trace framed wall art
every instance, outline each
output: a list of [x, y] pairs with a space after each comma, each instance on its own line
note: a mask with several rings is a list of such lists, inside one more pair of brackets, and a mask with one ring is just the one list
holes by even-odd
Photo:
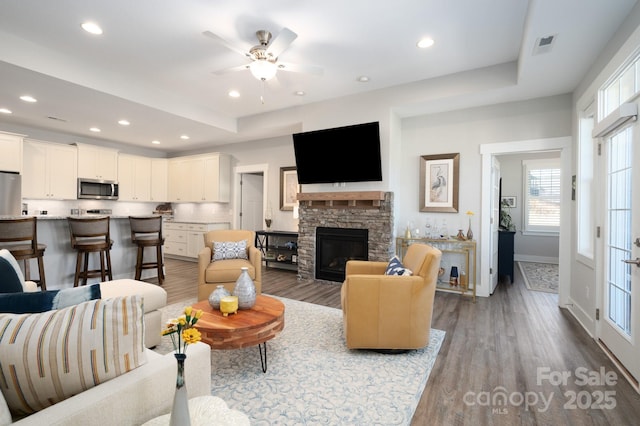
[[296, 167], [280, 167], [280, 210], [285, 211], [292, 211], [295, 205], [297, 205], [297, 194], [301, 188], [298, 182]]
[[459, 153], [451, 153], [449, 154], [427, 155], [421, 156], [420, 179], [420, 212], [458, 212], [459, 180]]
[[501, 200], [502, 205], [508, 207], [513, 208], [517, 207], [517, 197], [515, 196], [503, 196]]

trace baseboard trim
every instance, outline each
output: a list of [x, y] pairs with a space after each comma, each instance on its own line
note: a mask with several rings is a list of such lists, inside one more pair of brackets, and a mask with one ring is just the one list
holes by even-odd
[[595, 340], [598, 345], [612, 362], [618, 370], [625, 378], [631, 386], [636, 392], [640, 393], [640, 383], [630, 373], [618, 359], [602, 341], [599, 338]]

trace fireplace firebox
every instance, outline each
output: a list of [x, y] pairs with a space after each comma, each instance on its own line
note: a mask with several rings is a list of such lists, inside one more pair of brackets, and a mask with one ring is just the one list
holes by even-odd
[[317, 279], [340, 282], [344, 281], [345, 276], [346, 262], [349, 260], [368, 260], [368, 229], [342, 228], [318, 227], [316, 230], [316, 257], [315, 270]]

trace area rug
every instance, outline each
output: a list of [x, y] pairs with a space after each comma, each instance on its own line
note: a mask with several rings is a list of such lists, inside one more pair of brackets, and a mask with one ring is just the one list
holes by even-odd
[[558, 293], [559, 269], [557, 264], [518, 261], [517, 263], [524, 278], [526, 286], [529, 290], [540, 291], [552, 293]]
[[[400, 354], [382, 354], [370, 351], [355, 351], [346, 349], [342, 326], [342, 312], [338, 309], [278, 297], [285, 305], [285, 328], [277, 337], [267, 342], [268, 368], [266, 374], [262, 372], [258, 347], [230, 350], [212, 350], [212, 394], [225, 400], [230, 408], [240, 410], [249, 416], [253, 425], [409, 425], [445, 336], [445, 331], [431, 329], [429, 347]], [[177, 316], [195, 299], [163, 307], [163, 321]], [[163, 354], [172, 351], [170, 339], [164, 338], [163, 343], [154, 349]]]

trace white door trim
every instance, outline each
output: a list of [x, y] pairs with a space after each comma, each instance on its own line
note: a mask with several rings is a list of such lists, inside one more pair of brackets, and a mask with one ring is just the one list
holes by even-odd
[[263, 194], [265, 194], [264, 198], [262, 211], [265, 212], [267, 200], [266, 194], [268, 193], [268, 173], [269, 165], [266, 163], [259, 164], [240, 166], [235, 166], [233, 169], [234, 183], [234, 195], [232, 207], [232, 229], [236, 229], [239, 225], [239, 207], [241, 203], [240, 196], [241, 198], [241, 187], [240, 189], [241, 175], [244, 173], [256, 173], [263, 172]]
[[[560, 150], [562, 177], [560, 222], [559, 249], [559, 283], [558, 306], [564, 306], [568, 303], [571, 278], [571, 268], [565, 266], [571, 264], [571, 213], [572, 137], [564, 137], [485, 144], [480, 146], [480, 152], [482, 159], [482, 177], [481, 184], [482, 194], [491, 194], [491, 177], [492, 159], [494, 155], [554, 150]], [[490, 280], [489, 268], [484, 265], [490, 265], [490, 240], [483, 236], [490, 236], [491, 199], [484, 195], [481, 199], [481, 213], [480, 262], [480, 284], [477, 290], [477, 296], [489, 296]]]

